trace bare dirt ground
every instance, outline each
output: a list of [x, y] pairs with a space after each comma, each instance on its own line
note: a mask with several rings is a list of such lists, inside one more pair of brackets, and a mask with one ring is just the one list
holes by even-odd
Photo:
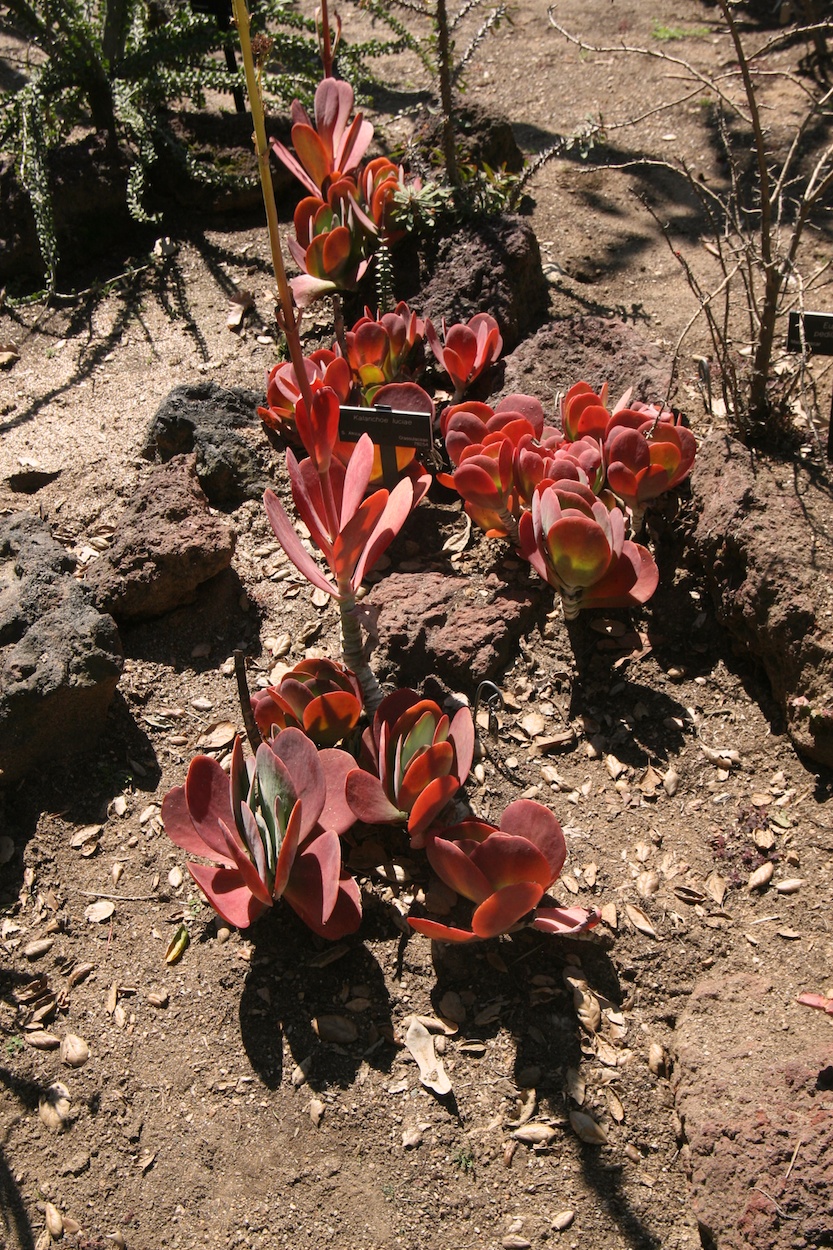
[[[578, 661], [557, 613], [523, 638], [499, 682], [506, 698], [495, 755], [468, 794], [479, 814], [494, 817], [522, 791], [549, 803], [566, 828], [570, 855], [560, 898], [607, 907], [610, 922], [581, 944], [524, 935], [451, 952], [402, 931], [399, 919], [424, 881], [375, 888], [360, 935], [333, 948], [312, 941], [287, 910], [241, 934], [218, 927], [161, 827], [159, 810], [212, 722], [241, 719], [228, 657], [240, 646], [252, 657], [251, 681], [270, 673], [286, 633], [294, 659], [311, 646], [335, 655], [336, 621], [288, 571], [258, 503], [244, 503], [232, 516], [239, 535], [233, 571], [201, 589], [195, 605], [123, 631], [125, 671], [97, 754], [53, 767], [5, 795], [3, 830], [14, 850], [0, 870], [0, 1245], [43, 1246], [47, 1202], [68, 1218], [66, 1242], [91, 1250], [119, 1243], [135, 1250], [334, 1245], [339, 1250], [487, 1250], [591, 1244], [599, 1249], [832, 1244], [813, 1234], [799, 1151], [777, 1196], [782, 1232], [715, 1237], [698, 1226], [697, 1196], [689, 1187], [690, 1145], [674, 1105], [672, 1060], [692, 1037], [692, 994], [708, 978], [749, 991], [705, 1011], [703, 1095], [724, 1087], [727, 1106], [745, 1059], [762, 1077], [788, 1053], [831, 1052], [830, 1019], [795, 1003], [801, 990], [831, 991], [829, 778], [801, 761], [784, 733], [760, 670], [731, 648], [678, 541], [662, 548], [662, 591], [633, 622], [639, 636], [626, 653], [587, 627]], [[16, 343], [21, 359], [0, 377], [0, 507], [39, 512], [83, 563], [113, 529], [144, 463], [138, 453], [155, 409], [173, 386], [200, 377], [256, 389], [276, 357], [267, 240], [255, 218], [203, 224], [168, 220], [174, 255], [93, 298], [2, 313], [0, 341]], [[534, 179], [532, 222], [549, 270], [553, 319], [585, 312], [627, 319], [670, 354], [695, 308], [678, 264], [633, 191], [649, 193], [709, 274], [690, 204], [649, 172], [627, 175], [570, 159], [550, 162]], [[708, 179], [721, 173], [697, 99], [670, 118], [650, 111], [675, 85], [669, 65], [580, 52], [549, 25], [543, 0], [526, 0], [484, 45], [466, 76], [470, 99], [506, 113], [529, 156], [602, 111], [608, 124], [644, 113], [637, 130], [608, 133], [625, 151], [683, 151]], [[589, 38], [665, 47], [713, 70], [732, 56], [715, 10], [692, 0], [567, 2], [558, 6], [562, 22]], [[91, 1056], [78, 1070], [27, 1044], [16, 995], [39, 975], [60, 995], [51, 1030], [83, 1036]], [[425, 1089], [403, 1043], [402, 1021], [412, 1014], [453, 1016], [459, 1030], [443, 1042], [454, 1095], [440, 1101]], [[428, 86], [419, 65], [393, 60], [381, 68], [402, 113], [377, 121], [392, 143], [408, 131], [410, 105]], [[712, 428], [694, 384], [703, 331], [695, 328], [682, 353], [677, 400], [699, 438]], [[392, 553], [392, 567], [428, 568], [444, 558], [422, 536], [451, 533], [455, 518], [406, 532]], [[563, 971], [579, 963], [604, 1012], [596, 1035], [582, 1029]], [[576, 742], [547, 759], [531, 751], [525, 721], [534, 712], [551, 732], [574, 726]], [[51, 1134], [37, 1111], [44, 1089], [60, 1079], [71, 1102], [67, 1131]], [[256, 307], [239, 334], [226, 328], [227, 299], [237, 286], [252, 290]], [[748, 890], [750, 872], [771, 860], [777, 881], [799, 879], [795, 893]], [[477, 539], [456, 566], [481, 578], [497, 557]], [[603, 1126], [604, 1144], [583, 1144], [568, 1117], [579, 1108]], [[8, 482], [24, 466], [50, 476], [36, 494], [20, 495]], [[554, 1131], [538, 1147], [512, 1137], [524, 1115]], [[314, 1023], [333, 1014], [350, 1022], [345, 1042], [324, 1041]], [[184, 917], [191, 942], [178, 964], [165, 964], [167, 944]], [[112, 896], [116, 909], [102, 924], [84, 919], [90, 902]], [[101, 272], [79, 265], [75, 286], [120, 273], [122, 256]], [[49, 934], [56, 940], [41, 958], [28, 960], [23, 948]], [[91, 856], [72, 843], [88, 825], [98, 828]], [[615, 394], [630, 384], [611, 358], [606, 378]], [[773, 78], [774, 126], [788, 109]], [[795, 65], [802, 48], [778, 55]]]

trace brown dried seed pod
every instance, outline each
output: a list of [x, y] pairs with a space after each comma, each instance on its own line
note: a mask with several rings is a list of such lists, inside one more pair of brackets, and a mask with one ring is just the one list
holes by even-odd
[[44, 1210], [45, 1220], [46, 1226], [51, 1236], [56, 1240], [60, 1238], [64, 1231], [64, 1221], [62, 1215], [54, 1205], [50, 1202], [46, 1202]]

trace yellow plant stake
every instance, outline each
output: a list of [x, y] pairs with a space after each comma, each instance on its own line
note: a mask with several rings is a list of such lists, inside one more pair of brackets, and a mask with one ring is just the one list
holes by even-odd
[[253, 135], [269, 234], [273, 267], [278, 289], [280, 305], [275, 311], [277, 323], [285, 335], [299, 388], [308, 412], [312, 412], [312, 391], [307, 377], [298, 329], [298, 320], [284, 266], [281, 248], [278, 216], [270, 168], [259, 74], [255, 62], [250, 35], [250, 17], [245, 0], [233, 0], [233, 11], [239, 37], [254, 130]]

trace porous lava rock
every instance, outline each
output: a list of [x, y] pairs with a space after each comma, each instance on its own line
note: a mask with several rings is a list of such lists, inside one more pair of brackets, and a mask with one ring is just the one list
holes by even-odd
[[122, 649], [114, 620], [98, 610], [74, 575], [75, 561], [53, 537], [46, 523], [26, 512], [0, 518], [0, 780], [12, 782], [33, 770], [43, 758], [61, 758], [89, 745], [102, 727], [122, 669]]
[[758, 974], [735, 973], [704, 978], [695, 987], [676, 1029], [672, 1085], [682, 1134], [693, 1207], [699, 1223], [702, 1245], [709, 1250], [806, 1250], [833, 1244], [833, 1135], [831, 1131], [829, 1019], [796, 1003], [786, 1005], [772, 982]]
[[648, 340], [642, 330], [623, 321], [595, 316], [572, 316], [548, 323], [527, 339], [506, 359], [503, 388], [506, 393], [518, 392], [536, 394], [547, 407], [547, 397], [566, 390], [575, 383], [584, 380], [596, 390], [606, 382], [610, 385], [609, 401], [612, 405], [626, 389], [633, 387], [633, 398], [646, 402], [661, 402], [667, 393], [670, 377], [668, 354]]
[[479, 682], [491, 678], [516, 652], [519, 637], [533, 626], [539, 597], [525, 587], [516, 589], [493, 572], [479, 580], [430, 571], [391, 573], [375, 586], [366, 601], [378, 615], [375, 626], [382, 654], [379, 658], [383, 665], [386, 659], [402, 684], [421, 685], [426, 673], [436, 674], [454, 689], [473, 690]]
[[498, 322], [504, 342], [504, 351], [510, 351], [541, 322], [548, 308], [549, 290], [543, 271], [538, 243], [530, 224], [519, 216], [506, 215], [465, 227], [440, 241], [431, 263], [431, 276], [415, 302], [421, 316], [432, 318], [438, 327], [443, 316], [449, 324], [466, 321], [479, 312], [489, 312]]
[[196, 453], [196, 469], [200, 484], [212, 506], [233, 509], [246, 499], [259, 499], [266, 488], [274, 485], [275, 459], [256, 409], [264, 401], [264, 393], [238, 388], [225, 388], [207, 380], [175, 387], [163, 400], [152, 420], [141, 453], [149, 460], [168, 461], [174, 456], [192, 452]]
[[195, 454], [176, 456], [164, 465], [154, 467], [135, 487], [118, 526], [117, 537], [109, 549], [87, 569], [86, 584], [100, 609], [108, 612], [120, 623], [156, 617], [193, 600], [197, 587], [229, 567], [237, 540], [234, 528], [223, 518], [211, 514], [206, 497], [197, 479]]
[[737, 642], [760, 660], [785, 718], [787, 729], [800, 753], [824, 765], [833, 766], [833, 546], [829, 493], [799, 466], [765, 459], [726, 435], [714, 435], [700, 444], [691, 480], [692, 498], [698, 517], [693, 540], [719, 618]]

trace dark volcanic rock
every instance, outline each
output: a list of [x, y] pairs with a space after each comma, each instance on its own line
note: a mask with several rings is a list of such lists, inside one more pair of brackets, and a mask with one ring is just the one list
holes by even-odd
[[505, 362], [504, 391], [536, 394], [546, 403], [546, 396], [565, 390], [578, 381], [585, 381], [595, 389], [609, 382], [611, 405], [629, 386], [634, 388], [633, 399], [645, 402], [660, 402], [665, 398], [670, 378], [669, 356], [646, 338], [644, 331], [621, 321], [592, 316], [577, 316], [549, 323], [520, 345]]
[[114, 620], [96, 609], [73, 574], [74, 563], [40, 520], [27, 513], [17, 513], [0, 521], [0, 766], [3, 781], [13, 781], [33, 769], [42, 758], [67, 755], [88, 745], [102, 726], [121, 671], [122, 652]]
[[490, 678], [515, 653], [518, 638], [530, 628], [535, 617], [537, 597], [528, 590], [515, 590], [492, 573], [483, 580], [483, 596], [470, 579], [431, 572], [419, 573], [392, 573], [374, 587], [366, 602], [379, 612], [377, 624], [380, 645], [400, 677], [401, 684], [421, 685], [426, 673], [435, 673], [456, 689], [472, 690], [479, 682]]
[[438, 325], [444, 316], [449, 323], [468, 320], [477, 312], [488, 312], [498, 321], [504, 341], [504, 352], [512, 350], [545, 316], [549, 299], [549, 290], [542, 268], [539, 247], [530, 225], [521, 218], [507, 215], [461, 230], [440, 242], [432, 266], [432, 276], [419, 296], [418, 307], [422, 316], [429, 317]]
[[211, 514], [196, 474], [194, 454], [174, 457], [169, 463], [153, 468], [134, 490], [127, 509], [120, 522], [117, 538], [101, 558], [87, 568], [86, 583], [99, 607], [120, 622], [156, 617], [192, 600], [197, 587], [229, 566], [237, 539], [233, 527], [226, 521]]
[[780, 465], [763, 460], [727, 436], [715, 436], [700, 445], [692, 477], [692, 498], [700, 514], [693, 540], [721, 621], [740, 643], [760, 659], [784, 714], [790, 735], [801, 753], [827, 766], [833, 766], [833, 539], [829, 530], [830, 496], [793, 465]]
[[[740, 973], [704, 979], [696, 986], [676, 1031], [673, 1082], [676, 1108], [684, 1133], [693, 1207], [699, 1223], [703, 1246], [723, 1250], [806, 1250], [833, 1244], [833, 1132], [824, 1075], [831, 1061], [827, 1019], [795, 1004], [784, 1011], [783, 996], [762, 976]], [[790, 1029], [781, 1046], [774, 1042], [786, 1013]], [[798, 1145], [794, 1167], [789, 1166]]]
[[142, 451], [145, 458], [166, 461], [178, 454], [195, 452], [199, 482], [213, 507], [235, 507], [247, 499], [259, 499], [267, 487], [273, 485], [275, 461], [256, 408], [264, 402], [264, 394], [239, 388], [223, 388], [210, 380], [174, 388], [161, 404], [152, 421]]

